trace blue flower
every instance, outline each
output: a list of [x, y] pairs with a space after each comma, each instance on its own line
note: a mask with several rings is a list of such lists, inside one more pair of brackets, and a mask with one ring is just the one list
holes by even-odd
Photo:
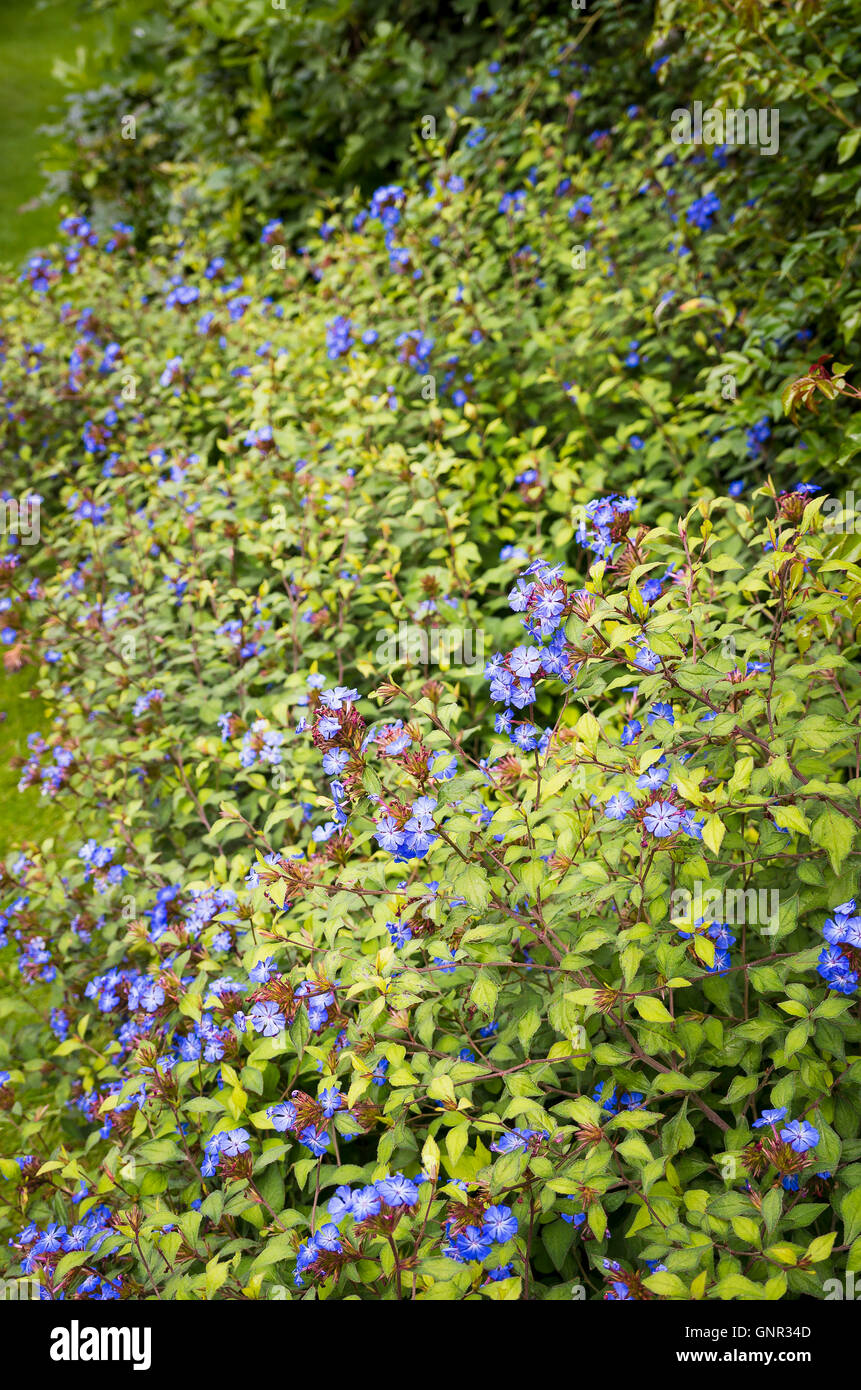
[[792, 1122], [780, 1131], [780, 1136], [795, 1152], [803, 1153], [817, 1145], [820, 1138], [819, 1133], [814, 1126], [804, 1121], [798, 1120]]
[[686, 218], [689, 223], [704, 231], [710, 228], [713, 220], [721, 205], [718, 197], [714, 192], [710, 192], [694, 200], [689, 207], [686, 214]]
[[465, 1231], [458, 1237], [455, 1243], [455, 1247], [463, 1260], [481, 1262], [490, 1255], [492, 1239], [485, 1229], [473, 1225], [467, 1227]]
[[354, 1195], [352, 1199], [352, 1215], [356, 1221], [366, 1220], [380, 1212], [382, 1204], [382, 1199], [375, 1186], [366, 1186]]
[[295, 1128], [297, 1114], [295, 1105], [288, 1101], [271, 1106], [265, 1112], [276, 1130], [282, 1132]]
[[326, 332], [327, 350], [327, 356], [331, 361], [346, 354], [352, 345], [352, 326], [349, 320], [344, 315], [340, 315], [327, 324]]
[[342, 1250], [340, 1235], [337, 1226], [332, 1223], [326, 1223], [316, 1232], [315, 1237], [318, 1248], [327, 1251], [337, 1253]]
[[342, 709], [345, 705], [356, 701], [359, 697], [357, 690], [341, 686], [337, 686], [322, 693], [321, 702], [326, 708], [336, 711]]
[[636, 803], [633, 797], [628, 792], [621, 792], [613, 795], [606, 804], [605, 813], [608, 818], [621, 821], [635, 807]]
[[375, 1187], [378, 1194], [387, 1205], [392, 1207], [411, 1206], [417, 1202], [419, 1197], [418, 1187], [414, 1181], [407, 1178], [400, 1172], [376, 1181]]
[[541, 669], [542, 659], [542, 653], [540, 648], [534, 647], [519, 646], [511, 652], [508, 663], [512, 674], [519, 679], [530, 678]]
[[593, 1092], [592, 1099], [597, 1103], [601, 1105], [602, 1110], [615, 1115], [618, 1111], [618, 1102], [616, 1092], [616, 1088], [612, 1087], [606, 1099], [602, 1099], [605, 1083], [599, 1082], [595, 1087]]
[[780, 1122], [787, 1114], [787, 1107], [783, 1106], [778, 1108], [764, 1110], [761, 1117], [752, 1123], [752, 1128], [759, 1128], [767, 1126], [773, 1126]]
[[313, 1125], [307, 1125], [298, 1136], [300, 1142], [311, 1151], [315, 1157], [321, 1157], [328, 1149], [330, 1140], [326, 1130], [316, 1131]]
[[329, 1119], [347, 1104], [344, 1097], [336, 1085], [319, 1092], [318, 1099], [325, 1116]]
[[664, 801], [657, 801], [650, 806], [644, 815], [644, 824], [647, 829], [658, 838], [666, 838], [678, 832], [681, 828], [681, 813], [678, 807], [672, 803]]
[[662, 767], [654, 765], [638, 777], [637, 782], [638, 788], [653, 791], [657, 791], [667, 781], [669, 774], [667, 769]]
[[221, 1152], [228, 1157], [237, 1157], [249, 1150], [249, 1134], [243, 1127], [221, 1133]]
[[255, 1032], [259, 1032], [266, 1037], [276, 1037], [286, 1026], [286, 1018], [274, 1001], [263, 1001], [255, 1004], [248, 1015], [248, 1020]]
[[335, 1193], [327, 1204], [327, 1212], [336, 1220], [341, 1219], [344, 1215], [351, 1214], [353, 1209], [353, 1194], [351, 1188], [347, 1185], [342, 1185], [337, 1188]]
[[518, 1222], [507, 1205], [491, 1206], [485, 1213], [483, 1220], [483, 1227], [484, 1233], [490, 1240], [501, 1244], [510, 1239], [518, 1232]]
[[344, 749], [332, 749], [325, 753], [322, 762], [322, 766], [327, 775], [337, 777], [344, 771], [350, 760], [350, 754]]

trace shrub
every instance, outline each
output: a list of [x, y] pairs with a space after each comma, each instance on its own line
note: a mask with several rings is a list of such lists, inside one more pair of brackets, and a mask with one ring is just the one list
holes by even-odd
[[[666, 126], [620, 107], [591, 132], [574, 101], [552, 119], [581, 59], [566, 52], [554, 77], [550, 59], [492, 73], [498, 89], [418, 154], [410, 177], [316, 214], [303, 250], [270, 218], [255, 254], [195, 217], [138, 247], [133, 229], [67, 219], [64, 240], [3, 285], [3, 457], [19, 507], [38, 494], [41, 545], [11, 544], [1, 564], [8, 664], [33, 663], [47, 718], [20, 778], [74, 812], [75, 830], [8, 855], [3, 874], [3, 1028], [0, 1043], [6, 1277], [39, 1278], [46, 1298], [779, 1298], [823, 1293], [823, 1281], [861, 1267], [858, 1021], [859, 548], [851, 503], [853, 420], [849, 368], [808, 365], [822, 347], [842, 356], [858, 292], [837, 293], [840, 272], [775, 299], [787, 262], [772, 251], [784, 201], [745, 150], [706, 162], [693, 150], [670, 155]], [[708, 12], [691, 4], [682, 55], [712, 40]], [[735, 400], [718, 391], [729, 361], [745, 378]], [[762, 181], [753, 211], [739, 169]], [[558, 56], [561, 32], [549, 25], [541, 41]]]
[[[776, 1297], [817, 1289], [857, 1238], [857, 921], [852, 904], [858, 821], [858, 676], [850, 625], [860, 597], [857, 566], [821, 527], [820, 502], [794, 492], [763, 522], [742, 502], [699, 503], [677, 529], [641, 526], [618, 498], [587, 509], [586, 536], [597, 556], [582, 578], [566, 579], [562, 565], [535, 559], [515, 584], [488, 672], [498, 737], [477, 731], [459, 683], [410, 672], [376, 689], [386, 714], [306, 657], [276, 682], [267, 644], [288, 646], [295, 594], [259, 595], [235, 635], [226, 616], [249, 593], [213, 583], [175, 607], [155, 590], [152, 560], [126, 604], [84, 601], [69, 625], [105, 652], [74, 679], [42, 762], [66, 749], [62, 781], [102, 803], [105, 831], [58, 864], [46, 845], [12, 867], [18, 967], [33, 995], [17, 1004], [19, 1048], [2, 1094], [27, 1156], [3, 1163], [26, 1212], [22, 1270], [70, 1293], [116, 1287], [145, 1298], [157, 1280], [174, 1296], [286, 1296], [289, 1276], [328, 1295], [568, 1297], [574, 1285], [618, 1297]], [[49, 1035], [55, 1143], [44, 1150], [45, 1115], [34, 1116]], [[196, 662], [209, 673], [207, 700], [194, 699]], [[132, 661], [110, 660], [131, 639]], [[174, 657], [154, 657], [170, 633]]]

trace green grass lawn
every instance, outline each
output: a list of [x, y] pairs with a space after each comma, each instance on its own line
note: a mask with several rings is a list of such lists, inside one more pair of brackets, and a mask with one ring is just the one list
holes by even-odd
[[78, 0], [0, 0], [0, 81], [4, 98], [0, 106], [0, 167], [4, 172], [0, 187], [0, 262], [19, 262], [29, 251], [51, 240], [57, 227], [57, 207], [41, 207], [20, 211], [43, 191], [44, 183], [38, 164], [46, 142], [38, 127], [56, 121], [63, 107], [65, 88], [51, 73], [56, 59], [74, 64], [77, 48], [92, 46], [104, 23], [96, 17], [83, 17]]

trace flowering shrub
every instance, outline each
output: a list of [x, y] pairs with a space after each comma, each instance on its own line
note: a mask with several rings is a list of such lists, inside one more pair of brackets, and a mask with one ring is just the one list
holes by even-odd
[[[75, 865], [34, 848], [9, 867], [6, 926], [27, 991], [19, 1005], [23, 1055], [11, 1057], [2, 1099], [26, 1152], [3, 1164], [27, 1220], [13, 1235], [23, 1271], [72, 1296], [146, 1293], [156, 1279], [190, 1295], [284, 1296], [286, 1287], [438, 1298], [569, 1293], [573, 1284], [614, 1296], [776, 1297], [807, 1289], [857, 1238], [857, 953], [861, 920], [852, 900], [858, 824], [858, 669], [845, 655], [860, 594], [857, 569], [822, 528], [819, 500], [791, 492], [763, 512], [731, 499], [698, 504], [676, 529], [639, 524], [630, 498], [584, 508], [579, 571], [536, 557], [511, 584], [509, 618], [485, 672], [497, 733], [471, 729], [459, 682], [389, 677], [361, 692], [299, 665], [274, 686], [257, 644], [227, 644], [218, 685], [244, 708], [212, 719], [205, 700], [189, 706], [197, 658], [218, 672], [222, 614], [167, 611], [165, 623], [189, 625], [173, 670], [162, 658], [160, 699], [144, 700], [147, 643], [140, 641], [140, 677], [104, 670], [98, 691], [59, 692], [55, 743], [72, 751], [70, 787], [98, 797], [111, 838], [82, 844]], [[43, 1027], [50, 1037], [55, 1146], [30, 1154], [46, 1126], [27, 1101], [41, 1083]], [[132, 596], [112, 624], [65, 619], [109, 650], [139, 623]], [[735, 890], [778, 897], [774, 919], [713, 916]], [[289, 641], [290, 627], [261, 604], [255, 621]], [[703, 887], [706, 915], [684, 916], [681, 899]]]
[[[775, 202], [750, 211], [738, 149], [706, 163], [621, 106], [568, 150], [565, 127], [506, 115], [525, 73], [489, 72], [452, 145], [439, 138], [414, 177], [328, 212], [301, 250], [270, 220], [254, 257], [194, 222], [139, 251], [126, 223], [98, 231], [81, 215], [3, 291], [3, 438], [12, 488], [41, 502], [42, 545], [8, 545], [0, 564], [11, 663], [32, 662], [47, 718], [21, 767], [21, 785], [74, 812], [66, 834], [10, 852], [2, 870], [0, 1087], [5, 1278], [34, 1278], [51, 1298], [784, 1299], [861, 1268], [861, 1024], [859, 550], [853, 530], [826, 524], [827, 489], [851, 476], [851, 428], [840, 408], [778, 421], [774, 395], [810, 364], [799, 292], [777, 308], [732, 268], [731, 249], [780, 220]], [[428, 643], [446, 626], [486, 638], [485, 659], [432, 660]], [[746, 392], [720, 407], [714, 376], [745, 350]], [[690, 331], [707, 280], [724, 339]], [[818, 310], [816, 332], [837, 335], [857, 300]], [[589, 244], [583, 269], [559, 261], [574, 229]], [[566, 90], [580, 59], [566, 52], [550, 81]], [[750, 347], [763, 334], [780, 339], [784, 361]], [[420, 640], [389, 653], [401, 624]]]

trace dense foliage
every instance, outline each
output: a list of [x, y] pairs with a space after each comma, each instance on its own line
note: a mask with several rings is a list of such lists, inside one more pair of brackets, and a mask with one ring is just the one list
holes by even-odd
[[570, 11], [566, 0], [546, 0], [521, 6], [506, 0], [451, 0], [445, 7], [419, 0], [321, 0], [312, 6], [289, 0], [166, 0], [157, 7], [141, 7], [136, 0], [89, 0], [92, 8], [114, 19], [114, 49], [102, 84], [76, 95], [63, 122], [55, 128], [54, 183], [87, 209], [105, 205], [134, 210], [137, 234], [158, 229], [176, 199], [183, 216], [191, 205], [222, 213], [234, 230], [251, 228], [275, 212], [294, 227], [315, 201], [360, 185], [367, 191], [399, 169], [421, 112], [435, 113], [438, 120], [457, 92], [465, 66], [489, 54], [504, 34], [512, 45], [528, 35], [541, 18]]
[[[280, 217], [277, 185], [229, 183], [242, 215], [207, 209], [214, 149], [166, 191], [174, 213], [159, 233], [69, 216], [62, 241], [2, 284], [4, 459], [9, 497], [39, 500], [40, 545], [11, 542], [1, 566], [7, 665], [30, 664], [48, 716], [20, 778], [74, 811], [74, 836], [9, 852], [3, 876], [0, 1088], [6, 1277], [38, 1277], [48, 1298], [779, 1298], [813, 1294], [861, 1267], [861, 911], [857, 910], [861, 782], [860, 549], [851, 495], [859, 437], [848, 357], [861, 303], [851, 269], [856, 242], [853, 24], [834, 6], [738, 4], [720, 24], [707, 4], [666, 3], [646, 26], [641, 5], [546, 21], [480, 60], [435, 133], [411, 106], [412, 149], [391, 181], [312, 209], [292, 235], [307, 165], [293, 166]], [[781, 112], [781, 152], [672, 142], [672, 111], [697, 99], [758, 102]], [[270, 27], [268, 7], [247, 5], [250, 26], [210, 31], [229, 51]], [[171, 23], [222, 24], [233, 7], [174, 4]], [[190, 84], [222, 69], [198, 49], [171, 79]], [[343, 128], [301, 156], [327, 162]], [[252, 246], [239, 233], [256, 208], [265, 216]]]

